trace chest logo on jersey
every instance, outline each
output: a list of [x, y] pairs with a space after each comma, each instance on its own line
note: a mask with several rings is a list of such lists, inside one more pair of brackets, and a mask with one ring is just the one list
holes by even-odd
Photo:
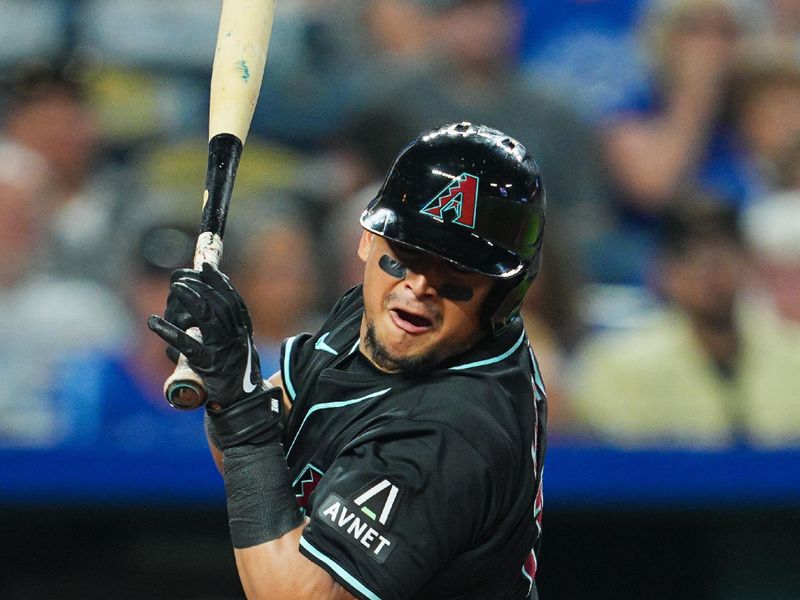
[[319, 338], [315, 343], [315, 349], [323, 351], [331, 354], [335, 356], [338, 356], [338, 351], [328, 345], [326, 341], [329, 335], [329, 332], [327, 332]]
[[293, 484], [293, 488], [298, 505], [304, 514], [308, 513], [309, 497], [322, 479], [324, 474], [322, 470], [309, 463], [295, 480]]
[[349, 541], [376, 561], [383, 563], [396, 545], [395, 538], [389, 535], [385, 527], [393, 512], [399, 493], [399, 488], [386, 479], [382, 479], [348, 501], [335, 494], [330, 494], [317, 511], [317, 516], [321, 521], [341, 534]]

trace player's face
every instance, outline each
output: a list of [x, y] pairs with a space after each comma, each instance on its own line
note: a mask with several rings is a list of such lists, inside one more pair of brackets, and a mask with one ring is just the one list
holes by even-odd
[[364, 279], [365, 314], [361, 327], [361, 351], [380, 369], [389, 372], [422, 372], [474, 345], [484, 334], [480, 324], [481, 308], [494, 283], [492, 279], [480, 274], [459, 269], [446, 261], [426, 253], [390, 243], [378, 236], [365, 231], [360, 239], [359, 256], [366, 264]]

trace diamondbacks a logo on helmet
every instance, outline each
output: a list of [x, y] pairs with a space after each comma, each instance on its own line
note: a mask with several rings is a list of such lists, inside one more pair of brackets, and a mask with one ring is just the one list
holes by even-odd
[[478, 197], [478, 190], [479, 178], [468, 173], [464, 172], [456, 178], [423, 207], [420, 212], [443, 221], [445, 212], [450, 211], [455, 215], [451, 222], [470, 228], [475, 228]]

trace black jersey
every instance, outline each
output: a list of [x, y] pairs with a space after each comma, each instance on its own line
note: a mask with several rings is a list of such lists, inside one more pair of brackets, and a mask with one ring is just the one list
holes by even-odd
[[543, 385], [520, 320], [499, 337], [487, 341], [424, 375], [387, 374], [373, 368], [358, 350], [359, 330], [363, 308], [362, 288], [358, 285], [342, 297], [316, 335], [302, 334], [283, 342], [280, 372], [292, 405], [284, 435], [284, 446], [298, 501], [310, 520], [301, 537], [300, 551], [324, 569], [352, 593], [362, 599], [525, 599], [531, 590], [541, 529], [541, 484], [546, 408]]

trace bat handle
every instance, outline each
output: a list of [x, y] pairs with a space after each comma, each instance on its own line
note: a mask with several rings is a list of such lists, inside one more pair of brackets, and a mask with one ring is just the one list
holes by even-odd
[[[174, 371], [166, 380], [164, 384], [164, 393], [167, 400], [173, 407], [182, 410], [193, 410], [205, 405], [207, 394], [202, 378], [192, 370], [185, 356], [182, 353], [179, 357]], [[197, 340], [202, 342], [202, 335], [199, 328], [195, 327], [187, 329], [186, 333]]]
[[[169, 404], [180, 410], [194, 410], [204, 405], [207, 398], [206, 389], [201, 377], [191, 369], [185, 356], [181, 354], [178, 359], [176, 367], [172, 374], [167, 378], [164, 384], [164, 395]], [[194, 269], [201, 270], [203, 262], [218, 266], [222, 255], [223, 244], [220, 236], [211, 232], [204, 232], [199, 235], [196, 246], [194, 258]], [[202, 334], [198, 326], [187, 329], [186, 333], [199, 341], [202, 341]]]

